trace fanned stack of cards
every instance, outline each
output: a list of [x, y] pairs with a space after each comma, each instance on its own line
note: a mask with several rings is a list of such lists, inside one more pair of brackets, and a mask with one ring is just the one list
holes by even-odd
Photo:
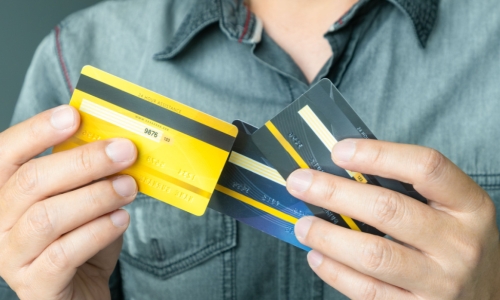
[[117, 137], [128, 138], [136, 144], [138, 149], [138, 160], [133, 166], [120, 173], [131, 175], [136, 179], [140, 192], [196, 215], [202, 215], [208, 206], [245, 224], [305, 250], [310, 250], [296, 239], [293, 226], [302, 216], [315, 216], [344, 227], [373, 234], [384, 235], [375, 228], [346, 216], [308, 204], [291, 196], [286, 189], [286, 179], [295, 169], [310, 168], [365, 183], [381, 186], [407, 195], [425, 203], [426, 199], [416, 192], [411, 185], [388, 179], [349, 171], [336, 166], [331, 159], [331, 151], [336, 142], [346, 138], [364, 138], [375, 139], [375, 137], [329, 80], [323, 79], [259, 129], [238, 119], [230, 124], [90, 66], [85, 66], [70, 103], [80, 111], [82, 122], [79, 131], [69, 140], [54, 148], [55, 152], [67, 150], [93, 141]]

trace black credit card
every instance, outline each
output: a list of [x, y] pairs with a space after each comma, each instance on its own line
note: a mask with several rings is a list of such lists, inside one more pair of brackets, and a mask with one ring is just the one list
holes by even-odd
[[[331, 158], [331, 150], [338, 141], [349, 138], [377, 139], [359, 117], [332, 83], [327, 79], [323, 79], [292, 103], [253, 134], [252, 139], [264, 156], [285, 179], [295, 170], [301, 168], [309, 168], [347, 178], [360, 182], [385, 187], [426, 203], [426, 199], [414, 190], [413, 186], [394, 180], [345, 170], [334, 164]], [[385, 235], [367, 224], [322, 208], [307, 204], [315, 216], [347, 228], [379, 235]]]

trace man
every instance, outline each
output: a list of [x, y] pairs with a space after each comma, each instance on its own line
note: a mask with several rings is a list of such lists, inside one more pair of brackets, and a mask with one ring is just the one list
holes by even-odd
[[[500, 19], [496, 15], [497, 1], [487, 0], [464, 4], [455, 1], [413, 0], [316, 0], [257, 0], [246, 3], [232, 0], [194, 1], [153, 0], [147, 1], [109, 1], [68, 18], [42, 43], [29, 70], [14, 119], [14, 124], [52, 108], [0, 135], [0, 208], [0, 275], [22, 299], [115, 298], [142, 299], [344, 299], [341, 294], [354, 299], [494, 299], [499, 297], [500, 250], [495, 206], [500, 200], [500, 169], [498, 120]], [[134, 202], [137, 187], [129, 176], [102, 179], [130, 166], [136, 158], [135, 146], [123, 139], [101, 141], [66, 152], [31, 160], [37, 153], [70, 137], [78, 129], [79, 117], [75, 110], [66, 106], [51, 108], [68, 102], [81, 68], [88, 63], [225, 120], [241, 119], [260, 126], [323, 77], [330, 78], [381, 140], [434, 147], [447, 156], [425, 147], [375, 141], [346, 140], [335, 145], [331, 159], [346, 169], [393, 178], [410, 183], [430, 201], [428, 206], [389, 191], [306, 170], [297, 171], [287, 179], [288, 190], [296, 197], [366, 222], [389, 234], [394, 239], [385, 239], [344, 229], [311, 217], [299, 220], [294, 230], [300, 241], [314, 249], [307, 254], [210, 210], [200, 219], [140, 194]], [[118, 268], [114, 268], [121, 250], [121, 233], [125, 233]]]

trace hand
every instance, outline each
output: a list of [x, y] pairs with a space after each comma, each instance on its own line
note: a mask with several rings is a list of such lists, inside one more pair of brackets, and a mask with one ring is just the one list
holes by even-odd
[[46, 149], [67, 139], [78, 129], [80, 121], [78, 112], [70, 106], [63, 106], [45, 112], [11, 128], [0, 134], [0, 274], [21, 299], [101, 299], [110, 298], [108, 281], [117, 261], [121, 247], [121, 237], [130, 222], [128, 212], [118, 209], [134, 200], [137, 190], [136, 182], [129, 175], [106, 179], [102, 178], [120, 171], [132, 165], [136, 158], [136, 148], [130, 141], [121, 139], [100, 141], [67, 151], [39, 158], [31, 159]]
[[362, 184], [350, 180], [311, 170], [297, 170], [289, 177], [287, 187], [291, 194], [305, 201], [370, 224], [396, 240], [392, 240], [343, 228], [313, 217], [301, 218], [295, 228], [296, 235], [302, 243], [314, 249], [308, 255], [309, 265], [324, 281], [352, 299], [500, 299], [500, 257], [499, 234], [496, 223], [495, 208], [487, 193], [457, 167], [437, 151], [422, 147], [369, 140], [350, 140], [340, 141], [333, 149], [332, 158], [337, 165], [348, 170], [395, 179], [412, 184], [416, 190], [430, 201], [427, 205], [398, 193], [380, 187]]

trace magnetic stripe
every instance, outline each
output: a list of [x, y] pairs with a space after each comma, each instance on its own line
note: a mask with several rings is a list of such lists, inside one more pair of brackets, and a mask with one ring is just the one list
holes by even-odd
[[94, 96], [108, 102], [145, 117], [168, 127], [172, 128], [185, 134], [228, 152], [230, 151], [234, 142], [234, 137], [211, 127], [172, 111], [158, 106], [133, 95], [85, 75], [81, 74], [76, 89]]

